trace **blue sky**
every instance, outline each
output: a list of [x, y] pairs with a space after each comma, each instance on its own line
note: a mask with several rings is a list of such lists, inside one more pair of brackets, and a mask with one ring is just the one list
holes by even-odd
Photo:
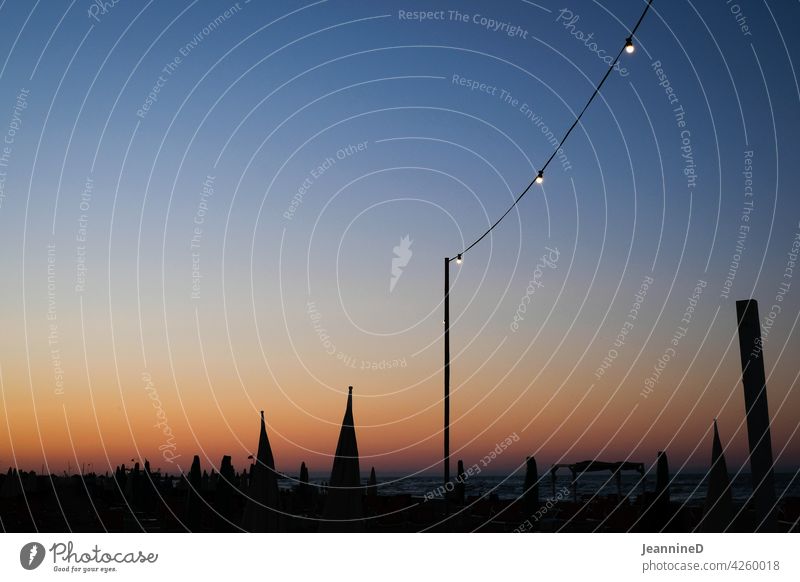
[[[95, 429], [77, 439], [82, 456], [99, 459], [104, 441], [144, 450], [156, 446], [140, 384], [142, 370], [153, 372], [187, 455], [198, 448], [216, 454], [241, 447], [259, 407], [271, 409], [275, 446], [288, 462], [329, 453], [326, 444], [340, 418], [345, 386], [357, 385], [366, 451], [389, 468], [425, 469], [435, 462], [440, 436], [442, 258], [459, 252], [500, 216], [554, 150], [543, 124], [559, 139], [606, 70], [598, 51], [617, 52], [644, 6], [642, 2], [220, 2], [119, 2], [106, 8], [80, 0], [60, 3], [3, 2], [0, 6], [0, 132], [20, 124], [13, 137], [0, 209], [4, 287], [3, 383], [22, 416], [53, 422], [59, 440], [70, 423], [99, 395]], [[669, 442], [686, 463], [703, 465], [709, 451], [711, 418], [719, 415], [737, 461], [746, 455], [733, 301], [756, 296], [767, 315], [781, 286], [800, 219], [797, 155], [798, 109], [796, 3], [673, 2], [656, 0], [637, 33], [635, 54], [621, 57], [624, 75], [614, 71], [545, 177], [491, 235], [470, 251], [461, 267], [453, 265], [454, 439], [465, 455], [477, 455], [514, 430], [525, 431], [524, 446], [549, 461], [591, 455], [650, 459]], [[766, 359], [781, 462], [797, 464], [796, 333], [800, 296], [792, 285], [770, 330]], [[695, 315], [655, 395], [643, 399], [639, 390], [675, 334], [699, 280], [705, 284]], [[57, 324], [67, 390], [56, 398], [48, 332], [47, 246], [55, 245]], [[646, 277], [654, 281], [627, 342], [602, 380], [596, 374]], [[392, 249], [408, 234], [413, 255], [390, 293]], [[547, 248], [558, 250], [558, 264], [540, 269], [535, 294], [526, 291]], [[5, 445], [36, 439], [12, 423]], [[527, 294], [527, 309], [516, 331], [509, 326]], [[395, 359], [407, 365], [392, 372], [370, 366]], [[436, 17], [420, 22], [404, 16], [414, 11], [434, 11]], [[37, 461], [45, 446], [19, 446]], [[75, 287], [85, 257], [85, 285]], [[209, 437], [192, 427], [207, 422]], [[309, 318], [310, 301], [320, 318]]]

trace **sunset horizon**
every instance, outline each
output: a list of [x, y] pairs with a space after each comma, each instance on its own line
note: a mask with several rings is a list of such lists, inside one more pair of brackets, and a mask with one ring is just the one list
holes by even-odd
[[[790, 533], [800, 528], [800, 351], [800, 293], [794, 277], [800, 253], [798, 36], [798, 4], [697, 3], [648, 0], [468, 2], [230, 1], [164, 3], [79, 0], [50, 5], [0, 1], [0, 227], [2, 234], [0, 316], [0, 529], [4, 532], [467, 532]], [[26, 543], [20, 565], [32, 569], [39, 546]]]

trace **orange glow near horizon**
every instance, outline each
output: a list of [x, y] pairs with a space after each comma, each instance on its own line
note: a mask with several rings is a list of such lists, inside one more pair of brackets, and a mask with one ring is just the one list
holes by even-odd
[[[119, 388], [113, 374], [92, 373], [92, 389], [74, 380], [66, 382], [63, 394], [54, 394], [47, 371], [32, 376], [37, 390], [18, 389], [29, 384], [25, 374], [7, 366], [3, 368], [4, 416], [0, 418], [0, 447], [3, 465], [38, 471], [44, 462], [53, 473], [87, 464], [101, 472], [120, 464], [149, 459], [152, 467], [173, 473], [187, 470], [195, 453], [206, 469], [217, 467], [223, 454], [231, 454], [236, 468], [246, 467], [257, 443], [258, 410], [264, 408], [277, 469], [293, 475], [303, 460], [315, 475], [329, 470], [343, 413], [346, 391], [330, 387], [259, 382], [242, 376], [250, 390], [215, 380], [213, 391], [203, 374], [175, 374], [180, 390], [176, 390], [169, 371], [132, 373]], [[708, 461], [711, 442], [711, 418], [717, 415], [731, 468], [746, 462], [747, 447], [740, 388], [736, 373], [720, 374], [699, 400], [686, 383], [676, 392], [655, 394], [657, 412], [670, 397], [669, 414], [646, 414], [641, 406], [631, 413], [631, 393], [622, 389], [611, 398], [606, 388], [561, 382], [555, 370], [547, 369], [528, 387], [535, 374], [516, 370], [503, 383], [487, 390], [493, 375], [502, 373], [501, 368], [482, 369], [465, 385], [456, 362], [452, 398], [452, 461], [476, 462], [512, 433], [520, 439], [485, 471], [502, 475], [517, 470], [532, 453], [543, 468], [552, 463], [597, 458], [612, 460], [627, 459], [651, 463], [657, 450], [667, 450], [676, 468], [685, 463], [686, 470], [702, 469]], [[439, 473], [441, 462], [441, 383], [433, 368], [420, 385], [413, 382], [422, 375], [410, 366], [371, 382], [361, 373], [361, 382], [355, 382], [354, 405], [363, 473], [373, 466], [382, 474]], [[778, 468], [796, 464], [798, 441], [794, 433], [794, 392], [781, 398], [779, 387], [792, 379], [778, 375], [771, 379], [772, 436]], [[80, 369], [66, 367], [65, 378], [80, 378]], [[722, 413], [713, 410], [717, 402], [730, 398]]]

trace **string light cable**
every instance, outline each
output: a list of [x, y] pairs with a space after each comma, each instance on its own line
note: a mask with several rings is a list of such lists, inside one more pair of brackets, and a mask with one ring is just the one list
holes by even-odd
[[631, 30], [623, 45], [582, 109], [565, 133], [563, 137], [537, 174], [517, 197], [511, 205], [490, 227], [473, 242], [454, 257], [447, 260], [450, 261], [454, 260], [460, 265], [463, 260], [463, 255], [485, 238], [518, 204], [534, 185], [543, 183], [545, 171], [558, 152], [562, 148], [567, 139], [602, 88], [623, 53], [631, 54], [636, 50], [633, 41], [635, 35], [645, 16], [649, 10], [653, 0], [649, 0], [635, 25]]

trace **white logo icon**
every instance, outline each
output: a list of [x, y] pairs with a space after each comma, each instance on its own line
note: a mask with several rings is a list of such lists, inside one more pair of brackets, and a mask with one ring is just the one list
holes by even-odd
[[43, 545], [37, 542], [30, 542], [23, 546], [20, 552], [20, 562], [23, 568], [27, 570], [32, 570], [38, 567], [43, 561], [45, 557], [45, 549]]
[[403, 272], [403, 268], [407, 266], [413, 254], [410, 247], [413, 242], [407, 234], [405, 237], [401, 238], [400, 242], [398, 246], [393, 247], [394, 256], [391, 265], [390, 293], [393, 291], [397, 283]]

